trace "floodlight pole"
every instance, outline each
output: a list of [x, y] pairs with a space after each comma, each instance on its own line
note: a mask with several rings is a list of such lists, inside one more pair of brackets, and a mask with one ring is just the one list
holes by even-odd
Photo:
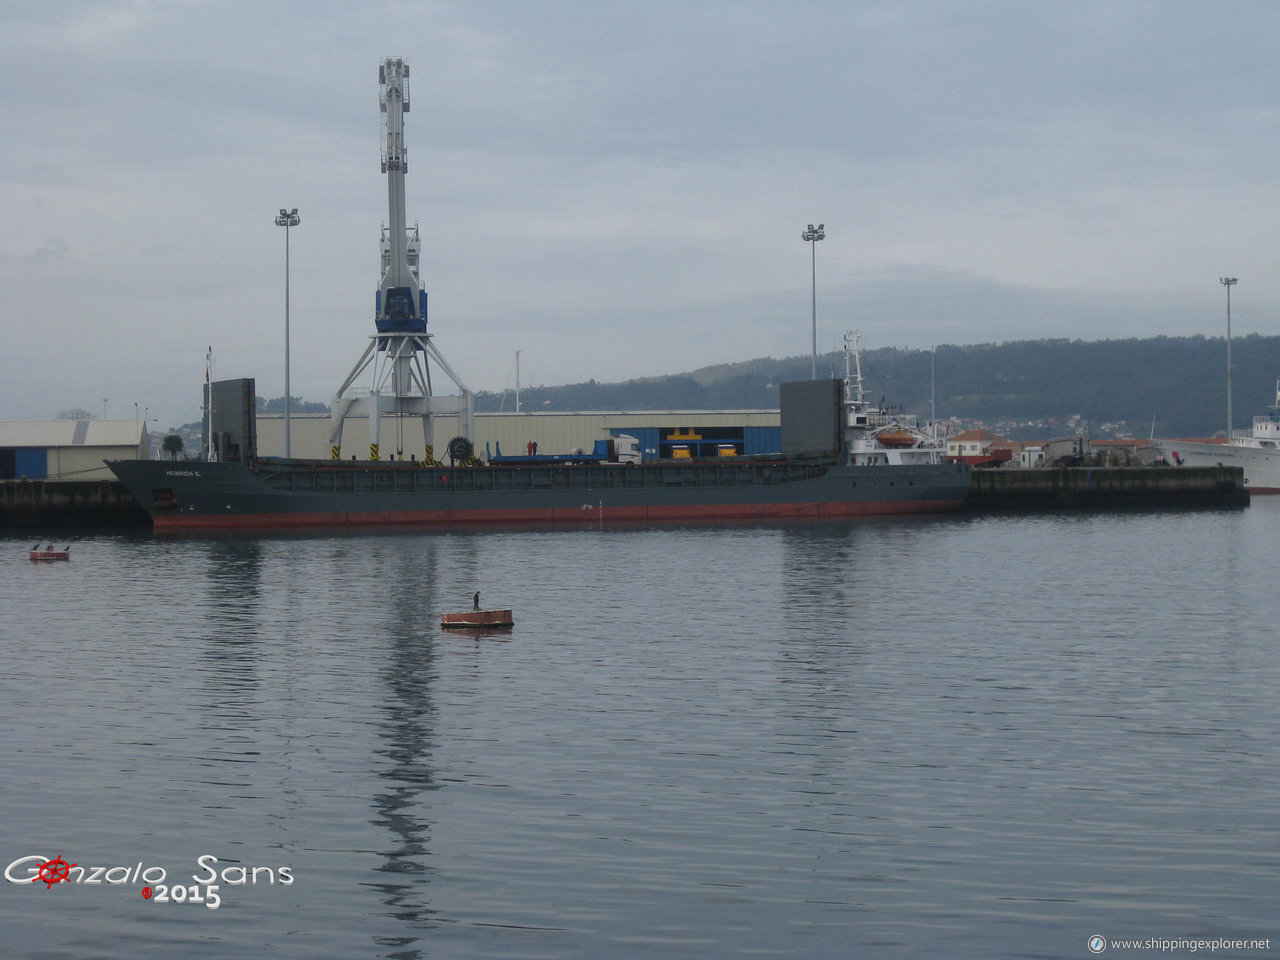
[[1233, 431], [1232, 398], [1232, 360], [1231, 311], [1230, 303], [1231, 287], [1237, 283], [1239, 279], [1232, 277], [1220, 277], [1220, 283], [1226, 287], [1227, 295], [1227, 333], [1226, 337], [1227, 349], [1227, 424], [1226, 441], [1230, 443]]
[[285, 308], [285, 409], [284, 413], [285, 427], [285, 459], [291, 458], [290, 377], [290, 319], [289, 238], [290, 228], [298, 225], [300, 221], [297, 208], [290, 210], [281, 208], [275, 220], [276, 225], [285, 227], [286, 247]]
[[811, 281], [812, 301], [811, 312], [812, 334], [812, 352], [811, 379], [816, 380], [817, 374], [816, 359], [817, 355], [816, 332], [816, 242], [820, 241], [825, 239], [824, 224], [819, 223], [815, 229], [814, 224], [808, 224], [806, 230], [802, 232], [802, 240], [811, 244]]

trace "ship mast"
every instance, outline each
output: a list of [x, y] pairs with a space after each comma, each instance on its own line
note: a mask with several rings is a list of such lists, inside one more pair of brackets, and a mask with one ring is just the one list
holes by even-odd
[[[459, 433], [469, 439], [473, 436], [473, 397], [436, 348], [427, 329], [427, 295], [419, 273], [420, 238], [417, 225], [407, 226], [405, 184], [408, 163], [404, 135], [404, 115], [410, 110], [408, 63], [401, 58], [386, 58], [379, 66], [380, 106], [382, 117], [381, 169], [388, 177], [388, 223], [383, 226], [380, 246], [382, 272], [375, 300], [375, 331], [360, 358], [335, 395], [331, 406], [330, 457], [340, 458], [343, 423], [347, 416], [368, 416], [371, 461], [380, 459], [381, 419], [420, 419], [424, 435], [425, 462], [433, 462], [434, 419], [438, 414], [457, 418]], [[433, 396], [428, 360], [433, 360], [459, 390], [456, 396]], [[368, 369], [372, 369], [372, 389], [358, 395], [352, 385]]]
[[845, 401], [852, 408], [865, 412], [868, 406], [866, 399], [860, 361], [860, 333], [848, 332], [844, 335], [845, 381]]

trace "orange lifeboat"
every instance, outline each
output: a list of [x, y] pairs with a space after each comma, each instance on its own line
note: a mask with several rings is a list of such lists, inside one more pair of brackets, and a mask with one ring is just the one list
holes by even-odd
[[876, 435], [877, 441], [884, 446], [894, 448], [910, 447], [915, 446], [917, 442], [917, 438], [903, 430], [895, 430], [882, 432]]

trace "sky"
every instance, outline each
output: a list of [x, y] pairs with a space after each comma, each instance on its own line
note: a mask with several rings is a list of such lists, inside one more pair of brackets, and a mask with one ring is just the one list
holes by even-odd
[[[388, 184], [380, 169], [378, 62], [389, 56], [409, 61], [407, 219], [420, 227], [433, 342], [469, 390], [513, 389], [516, 351], [522, 386], [653, 377], [722, 362], [810, 354], [814, 287], [819, 351], [837, 350], [846, 331], [860, 331], [865, 348], [1226, 333], [1226, 291], [1218, 278], [1231, 275], [1232, 334], [1280, 333], [1280, 56], [1280, 3], [907, 0], [896, 2], [362, 0], [54, 0], [0, 6], [0, 420], [49, 419], [73, 407], [114, 419], [146, 415], [157, 430], [197, 420], [208, 349], [216, 378], [255, 377], [259, 396], [284, 395], [285, 231], [273, 223], [279, 208], [298, 208], [301, 224], [289, 231], [290, 375], [293, 395], [327, 403], [360, 357], [371, 333]], [[807, 223], [824, 223], [826, 239], [812, 246], [800, 239]], [[437, 370], [436, 393], [453, 392]]]

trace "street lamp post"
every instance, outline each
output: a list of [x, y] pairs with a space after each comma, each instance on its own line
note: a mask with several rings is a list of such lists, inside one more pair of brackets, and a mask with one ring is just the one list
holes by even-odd
[[816, 342], [816, 242], [820, 241], [825, 239], [824, 224], [819, 223], [815, 229], [814, 224], [808, 224], [806, 230], [802, 232], [802, 240], [811, 244], [811, 271], [812, 293], [811, 319], [812, 325], [812, 354], [811, 379], [816, 380], [816, 359], [817, 355]]
[[290, 389], [290, 325], [289, 238], [290, 228], [297, 226], [300, 221], [297, 208], [290, 210], [281, 208], [275, 220], [275, 225], [285, 227], [286, 245], [285, 312], [285, 458], [291, 458], [290, 409], [291, 402]]
[[1226, 287], [1227, 295], [1227, 335], [1226, 339], [1227, 347], [1227, 427], [1226, 440], [1230, 444], [1233, 428], [1232, 403], [1232, 363], [1231, 310], [1230, 303], [1231, 287], [1237, 283], [1239, 279], [1232, 277], [1220, 277], [1220, 283]]

